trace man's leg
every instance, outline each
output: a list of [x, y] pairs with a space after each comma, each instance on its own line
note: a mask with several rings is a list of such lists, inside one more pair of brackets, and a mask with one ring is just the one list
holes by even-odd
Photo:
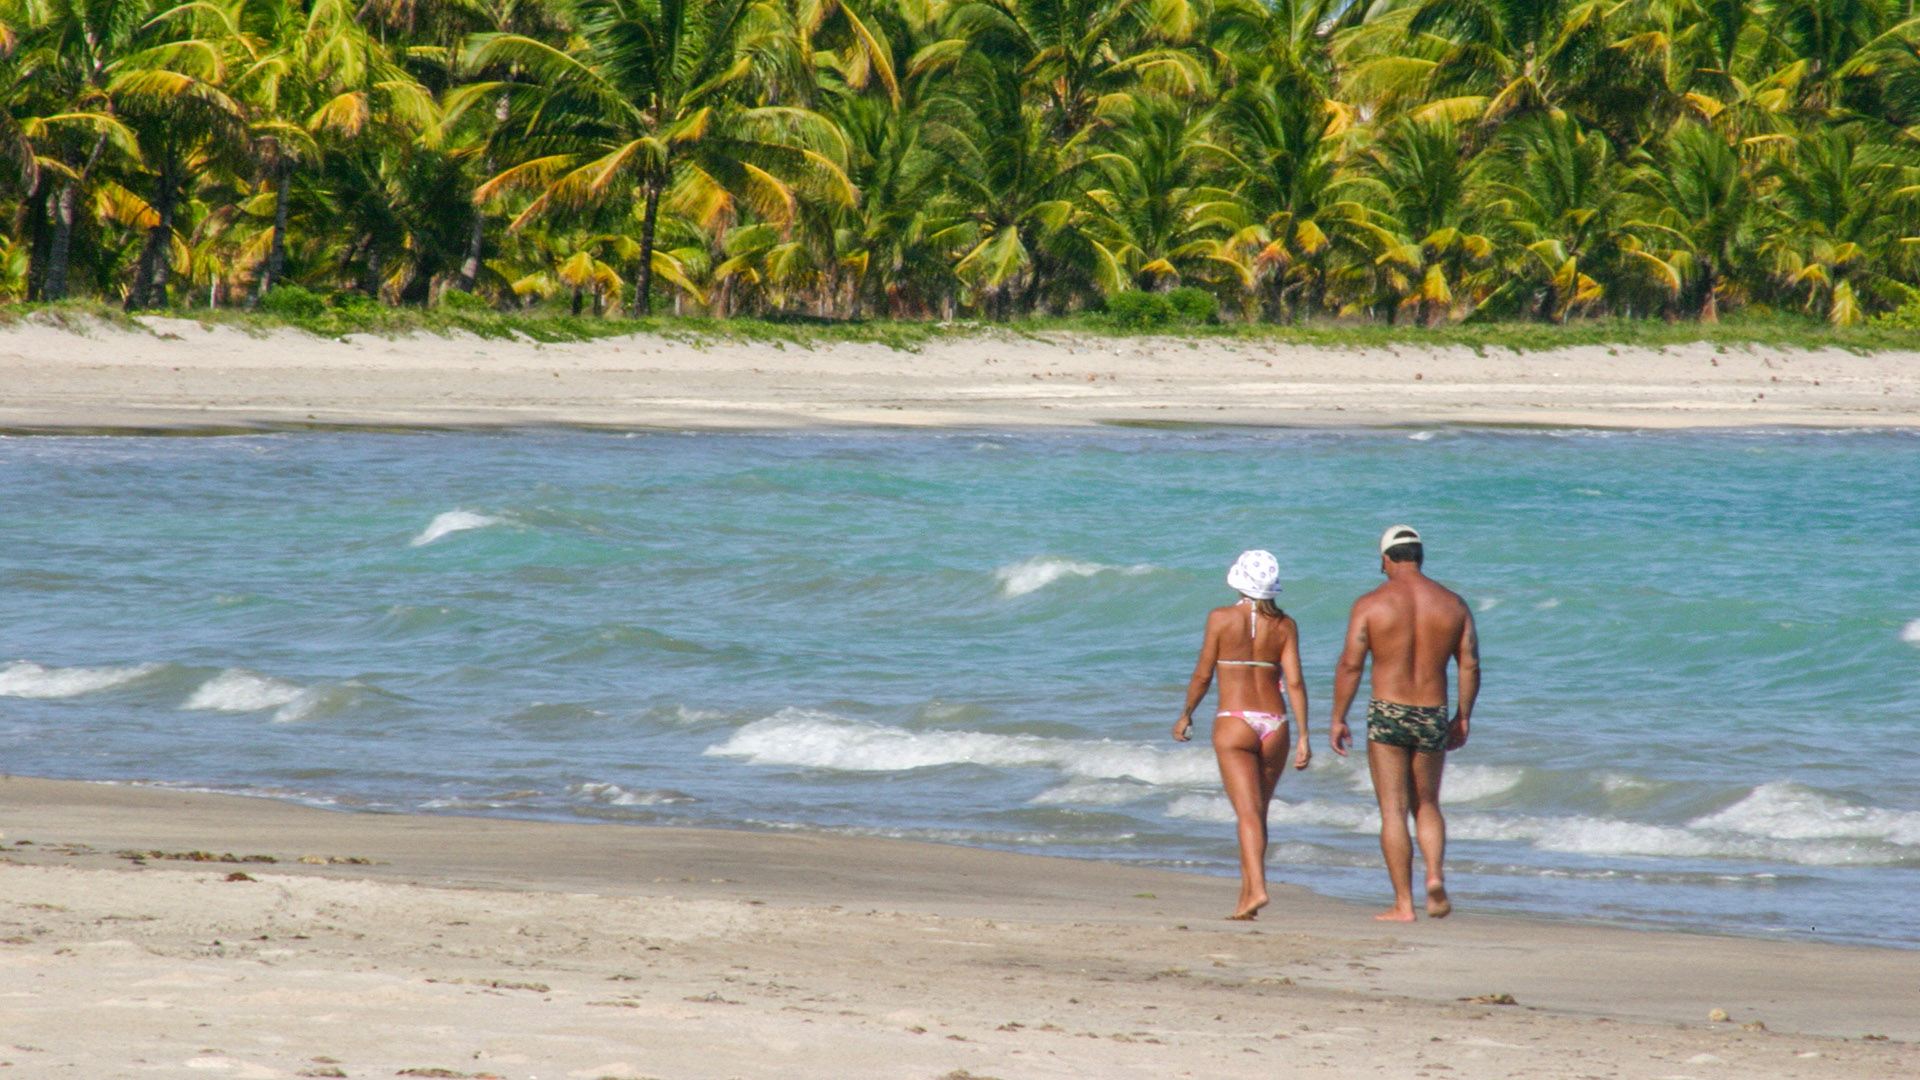
[[1432, 918], [1443, 918], [1451, 912], [1451, 904], [1445, 889], [1443, 866], [1446, 836], [1445, 822], [1439, 803], [1440, 787], [1447, 752], [1442, 750], [1435, 752], [1414, 752], [1410, 764], [1413, 799], [1413, 812], [1420, 850], [1426, 869], [1427, 915]]
[[1394, 893], [1394, 906], [1374, 918], [1385, 921], [1413, 921], [1415, 917], [1411, 894], [1412, 842], [1408, 827], [1409, 805], [1413, 783], [1412, 760], [1416, 753], [1411, 749], [1371, 741], [1367, 742], [1368, 762], [1381, 816], [1380, 844]]

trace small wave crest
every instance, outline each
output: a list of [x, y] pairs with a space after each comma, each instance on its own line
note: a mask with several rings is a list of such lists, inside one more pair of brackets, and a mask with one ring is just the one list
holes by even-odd
[[[1441, 789], [1442, 803], [1472, 802], [1502, 794], [1518, 786], [1524, 778], [1524, 768], [1517, 766], [1498, 766], [1471, 764], [1454, 764], [1446, 768]], [[1348, 782], [1352, 791], [1368, 795], [1374, 793], [1370, 773], [1356, 769]]]
[[1067, 577], [1089, 578], [1104, 573], [1113, 573], [1125, 576], [1140, 576], [1151, 572], [1152, 566], [1145, 564], [1123, 566], [1047, 556], [1038, 556], [996, 568], [994, 572], [1004, 596], [1013, 598], [1033, 593]]
[[1123, 782], [1092, 781], [1077, 779], [1040, 793], [1029, 800], [1029, 805], [1040, 806], [1116, 806], [1128, 804], [1152, 793], [1150, 786], [1137, 783]]
[[[1857, 806], [1795, 784], [1780, 782], [1762, 785], [1728, 808], [1678, 825], [1585, 815], [1512, 815], [1493, 812], [1457, 812], [1448, 814], [1448, 835], [1457, 840], [1522, 843], [1536, 850], [1600, 858], [1619, 857], [1765, 860], [1807, 866], [1912, 865], [1920, 839], [1920, 812]], [[1316, 826], [1369, 834], [1380, 827], [1375, 808], [1358, 801], [1308, 799], [1298, 802], [1275, 799], [1268, 817], [1274, 826]], [[1165, 811], [1170, 818], [1227, 824], [1236, 820], [1231, 805], [1224, 796], [1192, 794], [1173, 799]], [[1499, 778], [1487, 779], [1489, 789]]]
[[852, 772], [887, 772], [959, 764], [1005, 767], [1051, 768], [1067, 776], [1106, 780], [1129, 778], [1150, 784], [1187, 785], [1215, 783], [1216, 768], [1211, 755], [1165, 751], [1139, 744], [1106, 740], [1074, 740], [1022, 734], [1011, 735], [960, 730], [913, 731], [814, 711], [789, 708], [738, 729], [725, 742], [705, 749], [705, 755], [742, 758], [754, 765], [793, 766]]
[[1816, 840], [1847, 839], [1877, 840], [1901, 846], [1920, 846], [1920, 811], [1899, 811], [1852, 804], [1792, 782], [1780, 781], [1761, 784], [1745, 797], [1717, 812], [1696, 819], [1688, 824], [1693, 828], [1788, 840]]
[[36, 699], [55, 699], [82, 696], [131, 682], [158, 671], [163, 665], [150, 663], [127, 667], [48, 667], [30, 661], [15, 660], [0, 668], [0, 697]]
[[506, 519], [458, 509], [437, 515], [423, 531], [412, 539], [409, 546], [416, 547], [425, 546], [453, 533], [482, 528], [501, 523]]
[[240, 669], [227, 669], [201, 684], [180, 707], [187, 710], [243, 713], [276, 710], [272, 719], [276, 722], [291, 722], [307, 718], [321, 704], [324, 691]]
[[655, 806], [696, 802], [695, 797], [686, 793], [669, 789], [634, 791], [610, 782], [584, 782], [574, 785], [570, 790], [574, 795], [597, 802], [617, 806]]
[[1905, 625], [1900, 634], [1901, 640], [1908, 644], [1920, 646], [1920, 618], [1916, 618]]

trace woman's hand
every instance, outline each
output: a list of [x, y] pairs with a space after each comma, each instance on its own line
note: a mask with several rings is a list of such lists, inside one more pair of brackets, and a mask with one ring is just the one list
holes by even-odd
[[1190, 741], [1192, 722], [1190, 715], [1183, 713], [1173, 725], [1172, 736], [1175, 740], [1183, 742]]
[[1294, 758], [1294, 769], [1303, 770], [1307, 768], [1311, 760], [1312, 754], [1309, 740], [1304, 734], [1298, 742]]

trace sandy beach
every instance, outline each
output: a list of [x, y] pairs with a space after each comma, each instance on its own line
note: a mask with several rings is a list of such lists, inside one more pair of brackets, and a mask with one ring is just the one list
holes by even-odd
[[1231, 883], [1202, 876], [877, 839], [333, 812], [263, 800], [135, 787], [10, 778], [0, 781], [0, 1074], [12, 1076], [415, 1076], [735, 1078], [1003, 1078], [1154, 1076], [1898, 1077], [1920, 1070], [1920, 953], [1608, 928], [1462, 912], [1446, 921], [1383, 928], [1357, 907], [1286, 888], [1253, 926], [1221, 921]]
[[1657, 349], [1594, 346], [1524, 353], [1451, 347], [1322, 348], [1242, 341], [1021, 335], [982, 328], [910, 352], [879, 345], [806, 346], [638, 335], [563, 346], [444, 337], [322, 339], [288, 329], [261, 336], [184, 319], [145, 317], [145, 332], [96, 325], [84, 333], [28, 320], [0, 330], [0, 430], [221, 430], [283, 425], [460, 426], [564, 424], [714, 428], [847, 426], [1071, 426], [1102, 423], [1191, 423], [1264, 425], [1505, 424], [1619, 427], [1882, 426], [1920, 424], [1920, 367], [1915, 354], [1698, 345]]

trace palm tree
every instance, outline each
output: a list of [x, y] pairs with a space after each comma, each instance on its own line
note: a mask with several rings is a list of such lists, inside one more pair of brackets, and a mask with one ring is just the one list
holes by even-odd
[[188, 181], [212, 165], [238, 165], [247, 142], [244, 109], [223, 87], [229, 72], [228, 59], [237, 30], [224, 11], [202, 6], [186, 6], [159, 13], [138, 29], [137, 38], [145, 47], [126, 56], [108, 84], [118, 115], [137, 135], [151, 187], [146, 235], [124, 303], [128, 311], [167, 303], [178, 217]]
[[1206, 130], [1210, 117], [1159, 95], [1134, 95], [1117, 113], [1125, 118], [1113, 136], [1114, 148], [1091, 159], [1107, 178], [1105, 186], [1085, 192], [1088, 205], [1083, 230], [1097, 257], [1095, 273], [1099, 288], [1106, 295], [1132, 288], [1152, 289], [1181, 281], [1184, 274], [1200, 270], [1210, 249], [1205, 233], [1215, 230], [1206, 209], [1233, 198], [1231, 192], [1208, 185]]
[[518, 190], [538, 193], [513, 222], [515, 229], [544, 215], [635, 201], [642, 207], [634, 311], [649, 311], [660, 201], [683, 171], [698, 171], [720, 186], [743, 191], [762, 208], [777, 214], [792, 202], [794, 182], [811, 182], [824, 197], [852, 200], [843, 170], [844, 146], [830, 126], [812, 112], [791, 106], [751, 105], [740, 98], [752, 66], [741, 48], [750, 34], [780, 28], [781, 18], [760, 0], [568, 0], [567, 11], [575, 32], [564, 50], [520, 34], [480, 34], [470, 43], [470, 65], [511, 64], [523, 74], [519, 80], [473, 83], [454, 92], [451, 110], [505, 93], [515, 101], [513, 133], [529, 155], [479, 187], [474, 197], [486, 201]]
[[1358, 262], [1370, 262], [1384, 241], [1390, 240], [1363, 199], [1373, 192], [1370, 182], [1350, 169], [1346, 117], [1316, 96], [1300, 93], [1296, 80], [1283, 77], [1244, 83], [1227, 93], [1220, 107], [1216, 155], [1236, 196], [1230, 203], [1215, 205], [1210, 214], [1231, 236], [1215, 248], [1214, 261], [1233, 269], [1250, 295], [1259, 289], [1268, 318], [1279, 319], [1326, 311], [1336, 279]]
[[300, 166], [316, 162], [329, 145], [353, 141], [377, 126], [405, 134], [436, 132], [437, 110], [429, 92], [386, 56], [386, 51], [355, 22], [353, 7], [342, 0], [266, 0], [249, 9], [257, 20], [244, 39], [250, 63], [235, 80], [255, 116], [250, 125], [256, 157], [265, 167], [274, 192], [270, 247], [252, 296], [255, 303], [271, 289], [284, 270], [291, 184]]
[[[42, 140], [43, 164], [57, 163], [58, 190], [49, 192], [50, 232], [44, 246], [45, 268], [29, 274], [40, 299], [59, 300], [67, 296], [74, 235], [100, 166], [110, 153], [136, 160], [139, 153], [133, 132], [116, 118], [111, 82], [146, 45], [141, 32], [153, 5], [122, 0], [50, 0], [37, 4], [9, 4], [9, 32], [18, 41], [19, 73], [53, 106], [54, 115], [40, 118], [52, 135], [55, 119], [65, 119], [55, 138]], [[40, 216], [36, 211], [32, 219], [37, 231]]]
[[1759, 210], [1753, 178], [1725, 138], [1705, 125], [1682, 120], [1651, 151], [1650, 163], [1636, 171], [1632, 184], [1651, 205], [1651, 222], [1684, 242], [1697, 271], [1689, 289], [1701, 321], [1716, 322], [1730, 275], [1742, 269], [1742, 255], [1754, 251], [1752, 231]]

